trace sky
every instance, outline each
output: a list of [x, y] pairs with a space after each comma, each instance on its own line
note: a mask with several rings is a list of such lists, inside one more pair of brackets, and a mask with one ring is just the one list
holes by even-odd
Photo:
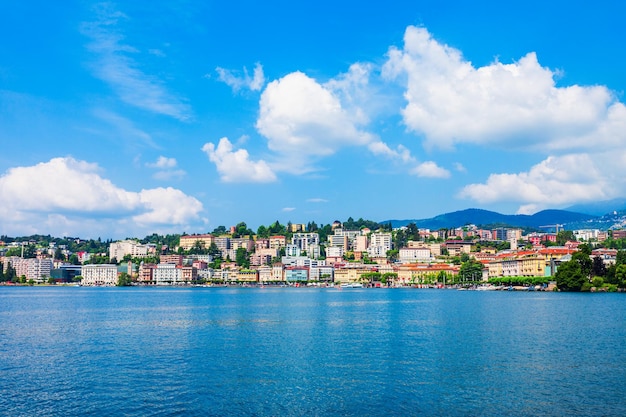
[[482, 208], [508, 214], [525, 213], [626, 196], [626, 28], [623, 24], [626, 6], [620, 1], [573, 2], [569, 1], [375, 1], [186, 1], [0, 1], [0, 235], [17, 236], [36, 234], [90, 238], [142, 237], [154, 233], [204, 233], [244, 221], [251, 228], [278, 222], [327, 224], [350, 217], [374, 220], [419, 219], [466, 208]]

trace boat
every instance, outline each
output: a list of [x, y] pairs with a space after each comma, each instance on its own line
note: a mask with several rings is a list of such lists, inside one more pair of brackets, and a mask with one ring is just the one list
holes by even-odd
[[339, 286], [342, 288], [363, 288], [363, 284], [359, 283], [344, 283]]

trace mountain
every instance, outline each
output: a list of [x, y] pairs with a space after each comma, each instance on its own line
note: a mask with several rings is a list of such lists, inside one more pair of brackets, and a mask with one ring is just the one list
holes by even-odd
[[573, 222], [583, 222], [595, 219], [597, 216], [563, 210], [547, 210], [541, 211], [532, 215], [507, 215], [487, 210], [471, 208], [471, 209], [462, 210], [443, 214], [427, 219], [388, 220], [380, 223], [391, 223], [394, 228], [404, 226], [412, 222], [416, 224], [418, 228], [426, 228], [435, 230], [442, 228], [450, 228], [463, 226], [467, 224], [473, 224], [478, 226], [495, 225], [505, 225], [513, 227], [529, 227], [538, 228], [542, 226], [558, 224], [565, 224]]
[[565, 210], [570, 211], [592, 215], [601, 216], [606, 214], [615, 212], [626, 211], [626, 198], [617, 198], [617, 199], [593, 202], [589, 203], [581, 204], [574, 205], [565, 209]]

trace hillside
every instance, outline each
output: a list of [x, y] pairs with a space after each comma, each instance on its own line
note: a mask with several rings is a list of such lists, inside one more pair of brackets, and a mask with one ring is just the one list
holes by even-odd
[[557, 224], [578, 223], [585, 222], [597, 218], [591, 215], [563, 210], [547, 210], [541, 211], [532, 215], [507, 215], [487, 210], [471, 208], [471, 209], [462, 210], [443, 214], [427, 219], [388, 220], [380, 223], [386, 223], [390, 222], [394, 228], [404, 226], [412, 222], [420, 228], [436, 229], [457, 227], [469, 224], [480, 226], [495, 225], [502, 226], [539, 228], [541, 226]]

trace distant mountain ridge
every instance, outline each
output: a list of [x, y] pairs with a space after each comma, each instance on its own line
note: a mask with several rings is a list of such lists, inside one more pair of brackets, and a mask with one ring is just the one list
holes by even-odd
[[442, 214], [431, 218], [425, 219], [389, 220], [380, 223], [391, 223], [394, 228], [405, 226], [410, 223], [415, 223], [418, 228], [423, 228], [434, 229], [460, 227], [469, 224], [473, 224], [478, 226], [495, 225], [506, 225], [512, 227], [529, 227], [538, 228], [542, 226], [558, 224], [577, 223], [596, 219], [597, 216], [564, 210], [544, 210], [532, 215], [507, 215], [483, 209], [470, 208], [463, 210]]
[[618, 198], [610, 200], [593, 202], [581, 204], [574, 205], [567, 208], [564, 210], [586, 214], [600, 216], [610, 213], [617, 212], [626, 211], [626, 198]]

